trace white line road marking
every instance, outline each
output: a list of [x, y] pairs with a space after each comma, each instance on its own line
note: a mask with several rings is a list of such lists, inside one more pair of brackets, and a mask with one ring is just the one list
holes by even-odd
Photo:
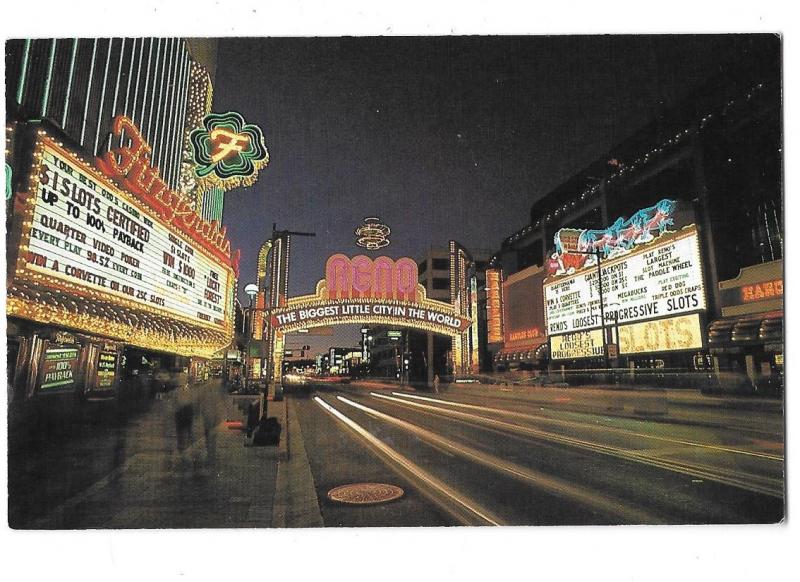
[[783, 498], [783, 480], [749, 474], [744, 475], [720, 468], [703, 466], [655, 458], [647, 454], [610, 445], [606, 445], [506, 422], [499, 420], [477, 415], [415, 402], [404, 398], [399, 398], [371, 392], [372, 396], [395, 402], [403, 405], [431, 411], [443, 415], [497, 427], [504, 430], [554, 442], [652, 466], [687, 475], [704, 478], [743, 489], [779, 498]]
[[621, 517], [629, 523], [658, 523], [658, 519], [648, 513], [626, 507], [619, 501], [608, 498], [559, 478], [529, 469], [448, 439], [421, 427], [340, 396], [336, 396], [339, 400], [378, 418], [407, 430], [417, 436], [432, 442], [444, 449], [449, 449], [459, 455], [495, 470], [505, 473], [520, 481], [560, 496], [566, 496], [591, 508], [616, 517]]
[[623, 434], [678, 444], [762, 458], [781, 462], [785, 461], [783, 455], [756, 452], [693, 441], [657, 436], [609, 426], [599, 426], [595, 424], [555, 419], [506, 410], [437, 399], [397, 392], [392, 392], [393, 395], [416, 399], [459, 407], [489, 412], [540, 422], [549, 422], [553, 424], [561, 424], [577, 426], [597, 430], [611, 431]]
[[397, 465], [451, 501], [456, 503], [462, 510], [466, 510], [474, 519], [470, 520], [466, 519], [464, 515], [457, 515], [465, 525], [476, 525], [474, 517], [478, 519], [478, 523], [485, 525], [504, 525], [499, 519], [473, 501], [463, 496], [440, 480], [432, 476], [410, 460], [378, 439], [357, 423], [323, 400], [318, 395], [313, 399], [324, 409], [346, 425]]

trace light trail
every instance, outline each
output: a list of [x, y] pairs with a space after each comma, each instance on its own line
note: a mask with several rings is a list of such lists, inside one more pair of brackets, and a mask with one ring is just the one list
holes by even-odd
[[393, 395], [459, 407], [487, 412], [539, 422], [545, 422], [553, 424], [559, 424], [609, 432], [667, 442], [674, 444], [678, 444], [761, 458], [782, 462], [784, 461], [783, 455], [764, 453], [680, 439], [658, 436], [605, 425], [598, 425], [593, 423], [556, 419], [501, 409], [437, 399], [398, 392], [392, 392]]
[[480, 464], [509, 475], [517, 480], [560, 496], [565, 496], [590, 508], [621, 519], [628, 523], [639, 524], [648, 523], [653, 524], [662, 521], [647, 513], [626, 507], [621, 502], [602, 496], [564, 480], [529, 469], [448, 439], [426, 429], [353, 401], [342, 396], [336, 396], [342, 402], [410, 432], [416, 436], [436, 445], [437, 451], [441, 447]]
[[325, 410], [342, 422], [376, 449], [386, 458], [412, 476], [421, 481], [445, 498], [459, 507], [461, 511], [455, 512], [437, 497], [424, 489], [421, 490], [464, 525], [505, 525], [496, 517], [473, 501], [460, 494], [440, 480], [432, 476], [410, 460], [381, 441], [357, 423], [323, 400], [318, 395], [313, 399]]
[[371, 392], [372, 396], [394, 402], [402, 405], [430, 411], [438, 414], [486, 425], [497, 427], [503, 430], [586, 450], [593, 452], [640, 463], [674, 472], [702, 478], [747, 490], [783, 499], [783, 480], [753, 475], [744, 475], [723, 469], [697, 465], [657, 458], [647, 454], [610, 445], [606, 445], [563, 435], [482, 416], [434, 406], [382, 394]]

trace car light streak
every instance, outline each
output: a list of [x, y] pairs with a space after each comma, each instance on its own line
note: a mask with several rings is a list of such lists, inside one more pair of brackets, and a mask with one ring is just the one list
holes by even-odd
[[[504, 525], [498, 518], [471, 500], [461, 495], [443, 482], [429, 474], [409, 459], [385, 444], [357, 423], [323, 400], [318, 395], [313, 398], [320, 406], [363, 438], [387, 458], [404, 470], [459, 506], [462, 511], [458, 513], [448, 512], [455, 516], [465, 525], [476, 525], [474, 517], [478, 517], [478, 525]], [[473, 517], [469, 519], [463, 514], [464, 509]], [[446, 511], [451, 509], [445, 506]], [[435, 502], [439, 500], [434, 497]], [[423, 489], [423, 493], [427, 492]]]
[[[779, 498], [783, 497], [783, 480], [748, 474], [744, 475], [721, 468], [709, 467], [657, 458], [645, 453], [575, 438], [482, 416], [424, 404], [406, 399], [370, 392], [372, 396], [395, 402], [403, 405], [430, 411], [443, 415], [496, 427], [504, 430], [554, 442], [652, 466], [695, 477], [703, 478], [747, 490]], [[404, 396], [412, 396], [400, 393], [392, 393]], [[424, 397], [414, 397], [419, 399]]]
[[648, 434], [610, 426], [598, 426], [597, 424], [555, 419], [512, 411], [444, 400], [397, 392], [391, 392], [397, 396], [444, 404], [452, 406], [482, 411], [539, 422], [545, 422], [553, 424], [558, 424], [616, 433], [683, 445], [767, 459], [780, 462], [784, 461], [783, 455], [764, 453], [722, 446]]
[[568, 497], [591, 508], [624, 520], [628, 523], [658, 523], [660, 520], [645, 512], [625, 507], [622, 503], [597, 494], [587, 489], [575, 485], [567, 481], [532, 470], [456, 442], [423, 428], [341, 396], [336, 396], [342, 402], [410, 432], [416, 436], [435, 444], [439, 448], [452, 451], [457, 454], [494, 470], [499, 471], [525, 483], [557, 495]]

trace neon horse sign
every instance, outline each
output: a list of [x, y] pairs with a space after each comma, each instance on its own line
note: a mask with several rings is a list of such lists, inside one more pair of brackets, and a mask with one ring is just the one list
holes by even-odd
[[549, 260], [547, 266], [548, 274], [567, 274], [584, 267], [594, 265], [597, 259], [589, 253], [599, 253], [602, 258], [609, 258], [626, 253], [631, 250], [634, 246], [652, 241], [655, 237], [652, 232], [657, 230], [660, 237], [674, 222], [672, 217], [677, 204], [675, 200], [663, 199], [656, 204], [635, 213], [626, 221], [620, 216], [610, 227], [603, 229], [589, 229], [579, 230], [567, 228], [558, 230], [554, 236], [555, 251]]

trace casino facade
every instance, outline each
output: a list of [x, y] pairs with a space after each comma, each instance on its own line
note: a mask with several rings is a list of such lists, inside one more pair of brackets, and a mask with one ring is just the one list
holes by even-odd
[[74, 402], [105, 399], [152, 390], [156, 378], [175, 380], [184, 373], [191, 381], [205, 377], [207, 360], [232, 343], [238, 255], [218, 222], [199, 215], [202, 205], [188, 176], [188, 134], [210, 109], [215, 47], [206, 40], [128, 39], [48, 39], [7, 42], [6, 212], [7, 220], [7, 323], [9, 398], [11, 405], [35, 402]]
[[[719, 379], [738, 378], [743, 388], [770, 391], [783, 389], [783, 257], [781, 91], [780, 70], [755, 69], [737, 64], [669, 110], [532, 205], [529, 224], [507, 237], [493, 256], [487, 276], [489, 339], [496, 370], [523, 368], [551, 371], [615, 369], [620, 379], [623, 371], [670, 370], [687, 377]], [[603, 300], [598, 296], [598, 279], [602, 282]]]

